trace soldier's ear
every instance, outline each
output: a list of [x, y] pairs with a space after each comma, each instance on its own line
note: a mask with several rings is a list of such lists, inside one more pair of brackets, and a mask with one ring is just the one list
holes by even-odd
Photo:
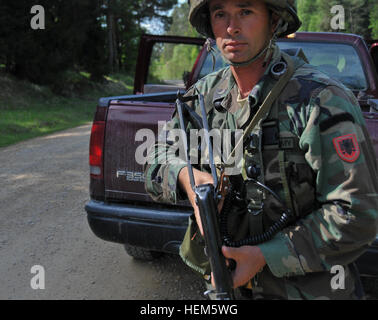
[[271, 30], [272, 34], [275, 32], [278, 26], [278, 23], [280, 19], [279, 14], [278, 16], [275, 12], [271, 11], [270, 12], [270, 18]]

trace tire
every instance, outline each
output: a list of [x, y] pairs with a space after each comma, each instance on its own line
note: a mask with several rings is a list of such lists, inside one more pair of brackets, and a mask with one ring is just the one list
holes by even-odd
[[361, 279], [364, 289], [365, 293], [370, 297], [373, 297], [374, 299], [378, 299], [378, 278], [370, 277], [361, 277]]
[[154, 251], [138, 247], [133, 246], [126, 244], [124, 246], [127, 254], [134, 258], [134, 259], [146, 261], [151, 261], [160, 258], [163, 254], [162, 252]]

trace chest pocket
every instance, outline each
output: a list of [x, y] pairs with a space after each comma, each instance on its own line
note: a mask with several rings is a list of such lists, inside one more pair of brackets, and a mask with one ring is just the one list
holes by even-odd
[[[304, 152], [299, 147], [299, 137], [295, 134], [287, 129], [285, 125], [285, 119], [281, 116], [276, 119], [268, 119], [263, 123], [262, 146], [262, 151], [265, 170], [265, 183], [275, 191], [291, 210], [297, 218], [307, 215], [317, 207], [315, 193], [315, 176], [313, 171], [306, 161]], [[274, 201], [267, 201], [266, 205], [267, 209], [267, 214], [274, 220], [275, 215], [274, 212], [278, 210], [277, 205]]]

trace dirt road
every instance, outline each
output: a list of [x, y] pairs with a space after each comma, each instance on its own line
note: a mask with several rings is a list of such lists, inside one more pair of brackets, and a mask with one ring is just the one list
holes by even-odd
[[[88, 125], [44, 137], [31, 140], [12, 146], [0, 149], [0, 289], [0, 299], [148, 299], [204, 299], [202, 293], [205, 290], [202, 283], [181, 261], [178, 256], [166, 256], [154, 262], [138, 262], [126, 255], [122, 245], [106, 242], [99, 239], [91, 232], [87, 223], [84, 206], [88, 198], [88, 150], [90, 126]], [[35, 271], [31, 272], [33, 266], [43, 266]], [[45, 289], [33, 289], [36, 283]], [[41, 279], [44, 271], [44, 283]]]

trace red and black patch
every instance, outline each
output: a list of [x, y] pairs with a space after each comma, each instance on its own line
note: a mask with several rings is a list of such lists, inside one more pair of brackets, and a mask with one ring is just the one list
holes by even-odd
[[360, 150], [358, 142], [355, 134], [349, 134], [347, 135], [341, 136], [333, 139], [333, 143], [337, 153], [341, 159], [347, 162], [355, 162], [358, 158], [360, 154]]

